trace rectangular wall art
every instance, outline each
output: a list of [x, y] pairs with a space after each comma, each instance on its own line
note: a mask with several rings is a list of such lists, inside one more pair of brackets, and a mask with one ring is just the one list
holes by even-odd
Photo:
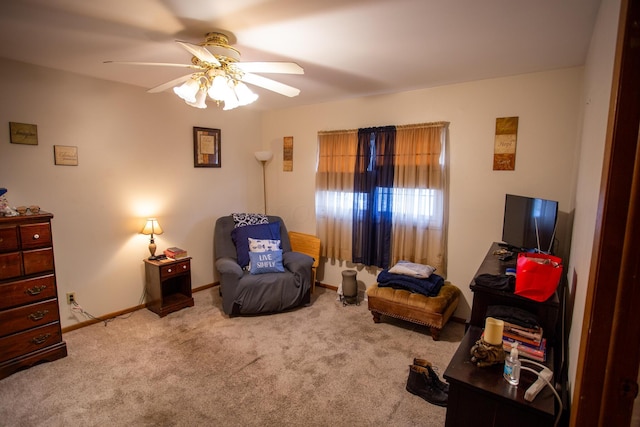
[[515, 170], [515, 164], [516, 148], [518, 124], [518, 117], [496, 118], [494, 150], [493, 170]]
[[78, 150], [77, 146], [70, 146], [54, 145], [54, 165], [78, 166]]
[[221, 167], [221, 133], [220, 129], [214, 129], [198, 127], [193, 127], [194, 145], [194, 167]]
[[290, 137], [284, 137], [283, 142], [283, 171], [293, 171], [293, 137], [289, 136]]

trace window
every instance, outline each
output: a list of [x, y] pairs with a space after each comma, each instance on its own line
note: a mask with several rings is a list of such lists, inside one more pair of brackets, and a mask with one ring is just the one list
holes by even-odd
[[[365, 240], [363, 251], [390, 249], [388, 263], [392, 264], [402, 259], [434, 266], [446, 278], [446, 231], [447, 227], [446, 208], [448, 197], [446, 175], [446, 148], [448, 122], [393, 127], [396, 133], [392, 151], [386, 157], [378, 153], [371, 133], [368, 140], [371, 144], [360, 149], [360, 182], [355, 184], [358, 165], [358, 130], [320, 132], [316, 181], [316, 204], [317, 232], [323, 243], [322, 255], [329, 258], [357, 262], [363, 254], [355, 247], [354, 236]], [[388, 242], [374, 231], [362, 231], [363, 222], [371, 221], [375, 227], [381, 219], [389, 217], [391, 222], [390, 238]], [[384, 163], [392, 168], [391, 176], [380, 177], [373, 175], [376, 170], [380, 174]], [[371, 185], [367, 191], [355, 191], [356, 184], [360, 190], [364, 179]], [[382, 128], [388, 131], [390, 127], [362, 130], [368, 133]], [[359, 212], [366, 212], [366, 218], [357, 216]]]

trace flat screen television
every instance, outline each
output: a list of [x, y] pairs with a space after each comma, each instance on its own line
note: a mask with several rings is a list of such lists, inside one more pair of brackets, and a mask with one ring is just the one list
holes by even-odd
[[502, 239], [512, 250], [525, 252], [530, 251], [538, 251], [546, 253], [552, 253], [557, 219], [558, 202], [544, 199], [527, 197], [509, 194], [506, 193]]

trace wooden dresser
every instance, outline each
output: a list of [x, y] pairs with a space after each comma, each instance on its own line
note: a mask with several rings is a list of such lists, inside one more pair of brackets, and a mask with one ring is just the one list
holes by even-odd
[[56, 283], [51, 226], [52, 214], [43, 212], [12, 217], [0, 217], [0, 380], [21, 369], [27, 368], [37, 363], [59, 359], [67, 355], [66, 343], [62, 339]]

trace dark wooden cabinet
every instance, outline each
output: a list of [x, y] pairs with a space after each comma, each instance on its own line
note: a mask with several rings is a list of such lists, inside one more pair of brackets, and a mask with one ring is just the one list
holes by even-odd
[[44, 212], [13, 217], [0, 217], [0, 378], [4, 378], [21, 369], [27, 368], [37, 363], [59, 359], [67, 355], [66, 343], [62, 339], [56, 282], [51, 225], [52, 214]]
[[[553, 426], [557, 415], [556, 398], [552, 391], [546, 386], [532, 402], [525, 401], [524, 396], [526, 391], [537, 379], [536, 374], [522, 369], [519, 386], [512, 386], [504, 379], [502, 374], [504, 365], [502, 363], [486, 367], [478, 367], [471, 362], [470, 349], [480, 337], [485, 323], [487, 308], [493, 305], [503, 305], [517, 307], [536, 315], [547, 338], [547, 365], [558, 375], [554, 365], [559, 366], [556, 360], [554, 348], [558, 334], [557, 329], [560, 307], [557, 293], [542, 303], [518, 296], [512, 292], [479, 286], [472, 280], [470, 287], [474, 294], [471, 317], [464, 337], [443, 375], [450, 385], [446, 421], [446, 426], [515, 426]], [[500, 275], [505, 273], [506, 269], [515, 267], [516, 260], [502, 262], [494, 253], [500, 246], [494, 242], [474, 277], [484, 274]], [[522, 360], [522, 366], [540, 371], [539, 367]]]
[[146, 292], [147, 294], [147, 308], [162, 317], [172, 312], [195, 305], [192, 296], [191, 281], [190, 258], [184, 258], [175, 261], [161, 260], [151, 260], [145, 259]]
[[[498, 364], [487, 367], [478, 367], [470, 361], [470, 350], [481, 335], [482, 329], [474, 326], [470, 326], [443, 375], [450, 385], [445, 426], [450, 427], [466, 426], [529, 427], [553, 426], [556, 416], [555, 397], [550, 389], [544, 388], [532, 402], [527, 402], [524, 398], [524, 393], [538, 378], [532, 373], [522, 369], [519, 386], [511, 386], [503, 377], [503, 364]], [[522, 362], [522, 366], [532, 367], [527, 362]]]

